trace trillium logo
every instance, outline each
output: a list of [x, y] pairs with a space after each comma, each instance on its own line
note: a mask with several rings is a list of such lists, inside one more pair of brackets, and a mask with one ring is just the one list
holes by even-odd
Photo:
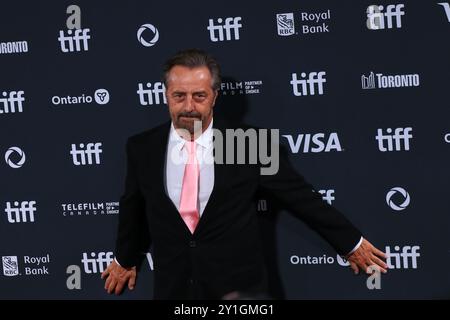
[[94, 94], [94, 98], [97, 103], [101, 105], [106, 104], [109, 102], [110, 98], [109, 92], [105, 89], [97, 89]]
[[[386, 197], [386, 201], [389, 207], [396, 211], [401, 211], [407, 208], [410, 203], [410, 197], [408, 192], [404, 189], [400, 187], [394, 187], [387, 193]], [[393, 198], [398, 194], [400, 194], [403, 198], [403, 202], [400, 204], [395, 204]]]
[[5, 154], [5, 160], [8, 165], [12, 168], [21, 168], [23, 164], [24, 164], [26, 159], [25, 154], [19, 147], [10, 147]]
[[[159, 39], [159, 32], [157, 28], [151, 24], [144, 24], [138, 29], [137, 34], [137, 38], [140, 43], [144, 46], [146, 47], [150, 47], [155, 45]], [[144, 40], [143, 34], [145, 30], [149, 30], [153, 35], [153, 37], [148, 42], [145, 38]]]

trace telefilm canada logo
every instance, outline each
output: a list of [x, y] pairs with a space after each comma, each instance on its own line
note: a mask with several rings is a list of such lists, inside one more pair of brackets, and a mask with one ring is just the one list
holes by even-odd
[[263, 80], [249, 80], [247, 81], [230, 81], [221, 83], [220, 91], [223, 96], [243, 95], [258, 94], [262, 92]]
[[119, 212], [119, 201], [114, 201], [112, 202], [95, 202], [63, 203], [61, 205], [61, 211], [63, 216], [66, 217], [93, 216], [112, 215], [117, 215]]

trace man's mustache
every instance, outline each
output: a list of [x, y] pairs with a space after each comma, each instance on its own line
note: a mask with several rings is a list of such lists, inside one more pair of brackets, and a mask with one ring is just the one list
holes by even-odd
[[197, 118], [201, 119], [201, 114], [197, 112], [182, 112], [178, 114], [178, 118], [182, 117]]

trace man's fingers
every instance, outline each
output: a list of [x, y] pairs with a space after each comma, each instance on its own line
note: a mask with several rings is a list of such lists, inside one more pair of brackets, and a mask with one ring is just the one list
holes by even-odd
[[108, 266], [101, 275], [101, 278], [104, 279], [106, 277], [110, 274], [110, 266]]
[[386, 273], [388, 268], [388, 265], [383, 261], [377, 257], [375, 256], [373, 256], [372, 259], [373, 262], [381, 268], [383, 273]]
[[359, 272], [359, 268], [356, 263], [352, 262], [350, 262], [350, 265], [352, 269], [354, 272], [354, 274], [358, 274]]
[[115, 289], [117, 284], [117, 280], [113, 279], [112, 279], [108, 286], [107, 292], [110, 294], [113, 292], [114, 292]]
[[118, 282], [115, 288], [115, 294], [118, 295], [122, 292], [125, 282], [125, 281], [122, 280]]
[[382, 258], [386, 260], [387, 259], [387, 255], [385, 253], [378, 249], [374, 247], [373, 249], [373, 253], [377, 256]]
[[136, 275], [134, 274], [132, 275], [131, 276], [129, 280], [128, 285], [129, 290], [133, 290], [136, 282]]
[[106, 279], [104, 289], [107, 290], [108, 290], [110, 284], [112, 280], [112, 276], [110, 276]]

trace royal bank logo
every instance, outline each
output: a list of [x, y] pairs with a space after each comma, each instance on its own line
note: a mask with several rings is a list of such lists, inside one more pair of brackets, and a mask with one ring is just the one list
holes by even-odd
[[410, 202], [410, 196], [409, 194], [404, 188], [400, 187], [394, 187], [389, 190], [386, 196], [386, 202], [388, 206], [392, 209], [396, 211], [401, 211], [405, 209], [409, 206]]
[[300, 153], [310, 153], [333, 152], [333, 151], [338, 152], [343, 151], [339, 138], [338, 134], [335, 132], [328, 134], [323, 133], [307, 134], [298, 134], [296, 137], [292, 135], [282, 135], [288, 142], [291, 152], [295, 154]]
[[16, 169], [21, 168], [24, 164], [26, 160], [25, 152], [21, 149], [18, 147], [13, 146], [8, 149], [5, 154], [5, 161], [11, 168]]
[[224, 19], [218, 18], [216, 22], [212, 19], [209, 19], [209, 24], [206, 29], [209, 31], [210, 39], [213, 42], [218, 42], [236, 40], [240, 39], [239, 29], [242, 28], [242, 24], [240, 22], [242, 21], [242, 17], [228, 17]]
[[277, 25], [277, 29], [278, 35], [283, 36], [289, 36], [295, 34], [295, 24], [294, 17], [293, 13], [284, 13], [280, 14], [277, 14], [276, 17]]
[[119, 202], [83, 202], [81, 203], [65, 203], [61, 204], [62, 212], [63, 217], [87, 216], [110, 215], [117, 215], [119, 212]]
[[330, 32], [331, 10], [327, 10], [318, 12], [303, 11], [296, 13], [284, 13], [276, 14], [277, 30], [278, 35], [283, 37], [298, 34], [296, 31], [295, 21], [299, 22], [298, 23], [297, 28], [302, 35], [311, 35], [315, 34], [328, 33]]
[[253, 80], [251, 81], [238, 81], [232, 82], [230, 81], [221, 83], [220, 91], [223, 96], [243, 95], [258, 94], [262, 92], [262, 88], [263, 82], [262, 80]]
[[12, 54], [27, 53], [28, 51], [28, 42], [26, 41], [15, 41], [11, 42], [0, 42], [0, 54]]
[[140, 104], [143, 106], [153, 105], [166, 104], [167, 102], [165, 91], [165, 87], [162, 82], [158, 82], [152, 83], [148, 82], [146, 83], [138, 83], [138, 90], [136, 91], [138, 95]]
[[53, 96], [51, 99], [52, 104], [56, 106], [63, 105], [90, 104], [94, 102], [100, 105], [104, 105], [110, 102], [110, 95], [107, 89], [103, 89], [98, 89], [92, 94], [94, 95], [84, 94], [84, 93], [80, 95], [74, 96], [69, 95], [65, 96]]
[[420, 84], [420, 76], [417, 74], [391, 75], [385, 75], [381, 73], [375, 73], [372, 71], [368, 76], [364, 75], [361, 76], [361, 83], [362, 89], [380, 89], [391, 88], [414, 87], [418, 87]]
[[81, 10], [79, 6], [75, 5], [71, 5], [67, 7], [66, 13], [70, 14], [66, 21], [67, 31], [60, 30], [58, 40], [60, 43], [60, 48], [63, 53], [74, 52], [89, 51], [89, 40], [91, 39], [90, 32], [90, 28], [81, 29]]
[[25, 101], [24, 92], [25, 91], [20, 90], [18, 91], [11, 91], [9, 92], [3, 91], [1, 95], [0, 102], [0, 114], [13, 113], [19, 112], [19, 113], [23, 112], [23, 102]]
[[405, 14], [404, 8], [404, 4], [398, 4], [394, 5], [387, 5], [386, 8], [382, 5], [371, 5], [366, 9], [367, 16], [366, 25], [369, 30], [379, 30], [397, 28], [402, 28], [402, 18]]
[[45, 254], [42, 256], [30, 256], [26, 255], [20, 258], [21, 262], [19, 266], [19, 256], [2, 256], [3, 271], [3, 275], [8, 277], [13, 276], [44, 276], [50, 274], [49, 270], [50, 258], [50, 254]]
[[138, 29], [137, 34], [137, 39], [143, 46], [147, 47], [151, 47], [155, 45], [158, 42], [159, 38], [159, 32], [157, 28], [153, 25], [151, 24], [144, 24]]
[[19, 269], [17, 256], [3, 256], [2, 259], [3, 271], [3, 275], [8, 277], [15, 276], [19, 275]]

